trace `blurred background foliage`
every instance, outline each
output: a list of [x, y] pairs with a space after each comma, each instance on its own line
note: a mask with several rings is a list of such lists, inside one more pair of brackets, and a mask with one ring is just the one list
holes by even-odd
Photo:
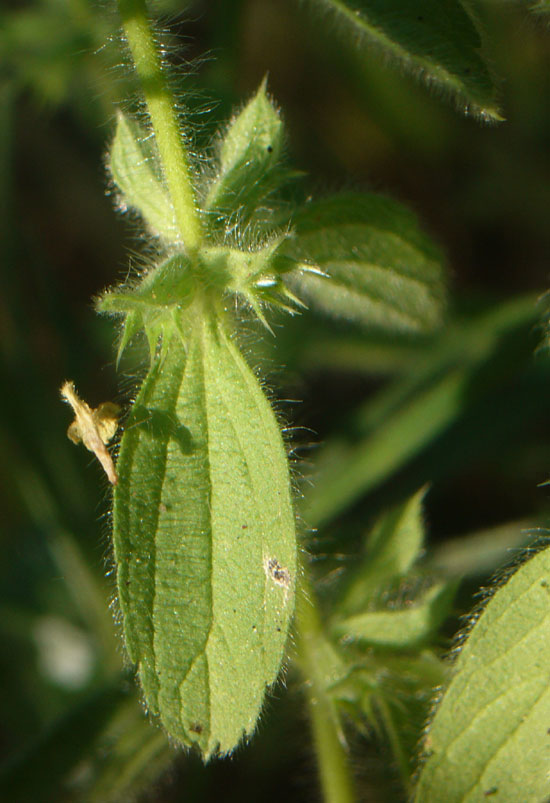
[[[550, 449], [550, 364], [543, 348], [538, 300], [548, 285], [550, 182], [550, 30], [545, 20], [526, 15], [526, 3], [474, 3], [486, 26], [488, 55], [498, 81], [504, 124], [483, 126], [378, 57], [339, 39], [314, 6], [289, 0], [166, 0], [151, 4], [169, 31], [167, 56], [179, 70], [197, 148], [208, 142], [217, 124], [256, 89], [265, 73], [288, 126], [291, 165], [305, 172], [300, 192], [320, 194], [340, 189], [375, 189], [408, 204], [448, 255], [450, 294], [448, 325], [431, 338], [389, 337], [306, 312], [276, 325], [277, 338], [260, 336], [256, 325], [248, 326], [247, 343], [252, 360], [265, 366], [280, 406], [288, 431], [303, 499], [304, 538], [327, 607], [376, 515], [430, 482], [424, 510], [429, 534], [426, 564], [462, 581], [455, 614], [471, 609], [474, 592], [506, 561], [545, 527], [548, 517], [547, 480]], [[88, 402], [127, 401], [135, 384], [132, 365], [116, 377], [113, 322], [95, 316], [90, 299], [124, 276], [140, 247], [139, 232], [113, 211], [102, 157], [113, 128], [116, 102], [128, 108], [134, 91], [111, 3], [86, 0], [4, 0], [0, 14], [0, 270], [1, 448], [0, 481], [3, 560], [0, 570], [1, 694], [0, 752], [8, 758], [0, 797], [7, 800], [125, 801], [154, 785], [144, 799], [253, 801], [317, 799], [316, 771], [297, 679], [291, 671], [272, 695], [254, 741], [229, 760], [202, 767], [195, 758], [176, 753], [146, 720], [127, 669], [109, 603], [114, 592], [109, 543], [108, 492], [101, 470], [83, 449], [75, 449], [64, 435], [70, 419], [57, 394], [62, 381], [71, 377]], [[396, 800], [395, 778], [383, 744], [364, 735], [351, 737], [352, 758], [364, 800]]]

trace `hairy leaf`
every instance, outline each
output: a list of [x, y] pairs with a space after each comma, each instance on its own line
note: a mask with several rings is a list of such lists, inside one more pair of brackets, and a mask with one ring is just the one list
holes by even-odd
[[191, 272], [189, 260], [182, 254], [178, 254], [161, 263], [146, 274], [136, 286], [127, 288], [123, 287], [105, 293], [99, 302], [100, 311], [107, 312], [121, 313], [137, 310], [141, 311], [164, 310], [176, 306], [181, 309], [192, 301], [195, 287], [195, 281]]
[[484, 120], [497, 121], [501, 120], [496, 99], [496, 92], [487, 66], [480, 54], [481, 42], [478, 31], [459, 0], [392, 0], [310, 0], [316, 9], [325, 9], [339, 25], [344, 35], [354, 46], [377, 47], [387, 56], [423, 80], [455, 98], [459, 106], [467, 113], [472, 113]]
[[296, 566], [296, 549], [286, 456], [275, 417], [254, 375], [222, 329], [198, 313], [186, 350], [175, 336], [163, 361], [156, 360], [135, 402], [123, 439], [118, 464], [120, 479], [114, 498], [114, 540], [119, 594], [128, 651], [138, 670], [148, 704], [174, 740], [197, 745], [206, 757], [219, 748], [222, 754], [231, 751], [245, 734], [253, 732], [267, 686], [277, 680], [293, 606]]
[[227, 215], [236, 215], [242, 220], [252, 217], [261, 201], [289, 178], [289, 172], [278, 165], [282, 152], [284, 137], [283, 124], [277, 111], [266, 92], [265, 78], [257, 93], [242, 110], [232, 119], [217, 146], [217, 170], [208, 187], [204, 205], [214, 221], [227, 223]]
[[164, 343], [169, 341], [172, 330], [181, 327], [181, 312], [191, 304], [197, 291], [197, 281], [191, 270], [190, 262], [184, 254], [177, 254], [158, 265], [148, 272], [140, 282], [133, 286], [120, 286], [103, 294], [96, 303], [99, 312], [125, 315], [118, 351], [118, 360], [132, 338], [143, 329], [149, 341], [151, 360], [154, 356], [159, 338], [163, 336]]
[[362, 661], [355, 661], [354, 667], [331, 685], [330, 692], [333, 698], [361, 730], [365, 730], [365, 723], [380, 736], [384, 734], [405, 788], [409, 791], [418, 745], [418, 735], [425, 723], [433, 695], [433, 688], [442, 685], [448, 667], [430, 650], [398, 652], [380, 652], [368, 646]]
[[296, 306], [302, 306], [300, 301], [294, 296], [281, 279], [281, 274], [295, 267], [295, 263], [279, 255], [278, 250], [282, 238], [277, 238], [271, 242], [256, 250], [242, 250], [225, 247], [206, 247], [201, 252], [200, 259], [206, 284], [217, 287], [221, 293], [234, 293], [246, 301], [264, 324], [268, 326], [262, 308], [266, 304], [275, 305], [292, 313]]
[[186, 254], [178, 253], [153, 268], [137, 284], [118, 287], [103, 294], [97, 302], [99, 312], [125, 315], [118, 351], [119, 358], [133, 336], [144, 329], [149, 341], [151, 357], [155, 354], [158, 341], [161, 335], [164, 343], [168, 342], [172, 330], [182, 327], [182, 312], [188, 308], [198, 293], [209, 293], [219, 300], [226, 294], [235, 294], [246, 301], [264, 324], [268, 326], [263, 310], [264, 305], [275, 305], [292, 313], [301, 302], [294, 296], [281, 279], [281, 274], [293, 267], [294, 263], [278, 254], [278, 248], [281, 237], [256, 250], [242, 250], [223, 246], [203, 248], [197, 257], [198, 269], [194, 269]]
[[548, 637], [550, 622], [549, 590], [550, 586], [550, 549], [545, 549], [521, 567], [492, 598], [474, 626], [458, 658], [453, 678], [428, 730], [425, 745], [427, 759], [419, 779], [415, 800], [427, 803], [444, 800], [453, 803], [491, 799], [533, 801], [547, 800], [550, 794], [548, 771], [550, 704], [550, 641]]
[[422, 511], [422, 501], [426, 490], [422, 489], [407, 501], [384, 514], [377, 522], [369, 535], [360, 565], [352, 575], [348, 586], [342, 598], [337, 604], [338, 616], [347, 616], [365, 609], [374, 595], [390, 581], [405, 575], [419, 556], [423, 546], [424, 534]]
[[109, 166], [111, 175], [121, 194], [121, 206], [133, 208], [138, 211], [153, 232], [168, 242], [176, 242], [180, 238], [170, 197], [163, 183], [157, 157], [150, 137], [132, 120], [119, 112], [115, 136], [109, 154]]
[[415, 217], [400, 204], [384, 197], [367, 194], [348, 194], [309, 203], [292, 218], [293, 236], [283, 241], [280, 253], [302, 264], [307, 269], [289, 274], [292, 288], [311, 305], [331, 314], [369, 326], [394, 331], [428, 331], [438, 326], [442, 319], [445, 294], [441, 255], [429, 238], [420, 231]]

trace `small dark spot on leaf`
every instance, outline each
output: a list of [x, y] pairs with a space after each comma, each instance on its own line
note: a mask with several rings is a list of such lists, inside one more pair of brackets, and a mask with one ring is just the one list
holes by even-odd
[[498, 793], [498, 787], [492, 787], [490, 788], [484, 792], [484, 796], [487, 797], [492, 796]]
[[279, 627], [277, 627], [276, 630], [277, 632], [281, 632], [281, 628]]
[[253, 625], [252, 628], [253, 631], [256, 631], [257, 630], [257, 626], [255, 625]]
[[247, 524], [243, 524], [241, 528], [244, 530], [248, 528], [248, 525]]
[[547, 588], [548, 586], [548, 582], [544, 580], [542, 581], [541, 582], [541, 587], [543, 588]]
[[272, 153], [273, 152], [273, 148], [272, 145], [268, 145], [267, 147], [267, 151], [268, 153]]
[[420, 15], [418, 16], [417, 17], [417, 21], [421, 22], [424, 21], [424, 17]]
[[203, 727], [201, 723], [192, 723], [189, 727], [189, 731], [200, 735], [203, 731]]

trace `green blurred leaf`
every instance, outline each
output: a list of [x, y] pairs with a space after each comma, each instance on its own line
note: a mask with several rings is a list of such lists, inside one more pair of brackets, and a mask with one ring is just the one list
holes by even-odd
[[457, 660], [453, 678], [427, 732], [425, 747], [427, 759], [420, 776], [415, 799], [422, 803], [438, 802], [481, 801], [493, 796], [504, 801], [546, 801], [550, 793], [548, 765], [550, 706], [550, 640], [547, 635], [550, 624], [549, 588], [550, 584], [550, 549], [545, 549], [521, 567], [491, 599], [475, 624]]
[[410, 793], [416, 764], [419, 734], [423, 729], [433, 702], [434, 689], [440, 687], [448, 675], [448, 665], [432, 651], [424, 649], [421, 653], [414, 655], [407, 654], [391, 656], [386, 653], [380, 663], [379, 680], [373, 703], [376, 714], [385, 733], [405, 789]]
[[217, 145], [217, 169], [208, 186], [204, 207], [211, 215], [213, 223], [227, 224], [227, 215], [235, 215], [242, 221], [253, 217], [262, 201], [283, 183], [287, 181], [293, 174], [279, 166], [284, 140], [283, 124], [278, 112], [266, 92], [267, 82], [265, 78], [257, 93], [231, 121]]
[[153, 727], [136, 699], [131, 699], [113, 711], [113, 717], [98, 743], [98, 749], [88, 756], [80, 774], [80, 782], [78, 786], [79, 800], [86, 800], [86, 803], [120, 803], [124, 801], [139, 799], [140, 794], [149, 791], [156, 779], [166, 771], [178, 756], [163, 732]]
[[26, 749], [4, 763], [0, 769], [0, 799], [22, 803], [35, 803], [39, 800], [47, 803], [63, 799], [69, 788], [69, 776], [79, 763], [88, 757], [98, 736], [105, 727], [120, 705], [125, 704], [129, 695], [127, 683], [118, 677], [95, 691], [42, 734]]
[[378, 195], [360, 194], [347, 194], [310, 203], [292, 217], [293, 235], [281, 243], [280, 253], [303, 265], [307, 269], [289, 274], [288, 280], [296, 293], [311, 305], [331, 314], [369, 326], [390, 331], [424, 332], [440, 326], [443, 315], [445, 292], [441, 255], [430, 239], [420, 231], [415, 215], [396, 202]]
[[78, 53], [79, 69], [83, 67], [81, 52], [93, 48], [96, 34], [100, 32], [100, 27], [82, 25], [77, 15], [69, 13], [65, 3], [35, 3], [23, 8], [0, 12], [0, 62], [4, 70], [10, 67], [16, 83], [32, 90], [42, 103], [57, 104], [65, 100], [74, 77], [75, 57]]
[[309, 0], [318, 11], [327, 10], [349, 44], [365, 48], [378, 47], [382, 53], [425, 81], [455, 99], [460, 109], [488, 121], [501, 121], [501, 117], [496, 99], [496, 91], [487, 66], [480, 54], [482, 43], [478, 32], [472, 20], [458, 0], [394, 0], [390, 3], [385, 0]]
[[456, 584], [452, 583], [435, 584], [421, 599], [408, 603], [401, 609], [365, 612], [337, 622], [333, 626], [333, 634], [347, 642], [357, 642], [384, 647], [406, 649], [416, 646], [426, 641], [439, 627], [448, 615], [456, 590]]
[[538, 14], [550, 14], [550, 0], [539, 0], [531, 5], [531, 11]]
[[157, 359], [143, 383], [123, 435], [118, 463], [119, 481], [114, 494], [113, 529], [118, 589], [129, 656], [136, 663], [150, 710], [157, 715], [172, 738], [189, 745], [196, 744], [206, 757], [217, 749], [226, 754], [254, 729], [267, 686], [277, 680], [293, 606], [296, 571], [296, 548], [286, 455], [275, 417], [255, 377], [230, 339], [201, 308], [196, 312], [185, 350], [179, 338], [172, 339], [163, 362]]
[[463, 577], [478, 577], [492, 575], [498, 568], [507, 563], [529, 542], [537, 537], [536, 524], [534, 520], [510, 521], [495, 527], [466, 534], [450, 539], [435, 547], [429, 558], [429, 567], [437, 572], [441, 572], [448, 576]]
[[[286, 323], [285, 329], [278, 332], [276, 347], [280, 362], [290, 371], [294, 370], [312, 372], [345, 372], [351, 375], [383, 378], [406, 373], [418, 358], [426, 344], [423, 340], [412, 339], [406, 335], [400, 338], [396, 335], [377, 337], [374, 332], [368, 335], [359, 329], [324, 317], [302, 316]], [[262, 347], [271, 347], [270, 342]]]
[[[111, 119], [113, 102], [126, 95], [122, 85], [125, 80], [119, 73], [117, 82], [112, 81], [112, 72], [120, 63], [120, 51], [116, 36], [117, 27], [113, 15], [96, 13], [90, 0], [71, 0], [65, 3], [54, 0], [30, 0], [24, 3], [3, 3], [0, 12], [0, 70], [20, 94], [28, 93], [39, 107], [56, 106], [68, 103], [88, 128], [89, 137], [95, 138], [97, 131]], [[40, 144], [44, 150], [47, 134]]]
[[405, 575], [419, 556], [423, 547], [424, 531], [422, 505], [425, 490], [424, 488], [407, 501], [382, 515], [376, 523], [368, 537], [359, 567], [350, 573], [350, 581], [341, 599], [335, 604], [339, 617], [347, 616], [365, 609], [374, 596], [390, 581]]
[[178, 242], [179, 234], [171, 201], [162, 179], [159, 165], [152, 138], [130, 118], [119, 112], [116, 131], [109, 153], [109, 167], [112, 178], [121, 193], [120, 209], [133, 208], [138, 212], [153, 232], [169, 243]]
[[[318, 459], [315, 482], [305, 498], [304, 515], [309, 525], [318, 527], [336, 516], [359, 498], [373, 489], [444, 434], [454, 424], [463, 418], [502, 382], [510, 383], [511, 370], [524, 369], [530, 345], [528, 335], [536, 319], [536, 296], [519, 298], [476, 316], [471, 320], [451, 326], [409, 376], [397, 382], [364, 407], [355, 418], [350, 440], [342, 438], [328, 443]], [[456, 463], [458, 454], [446, 451], [438, 460], [437, 471], [442, 472], [447, 459]], [[512, 420], [506, 419], [507, 433], [512, 425], [518, 423], [515, 406], [511, 411]], [[525, 392], [532, 403], [538, 400], [526, 387]], [[492, 404], [492, 422], [499, 421]], [[473, 431], [471, 437], [479, 438], [479, 433]]]
[[418, 735], [424, 726], [432, 701], [434, 689], [443, 683], [448, 669], [447, 665], [429, 649], [416, 654], [406, 653], [376, 653], [371, 648], [362, 663], [358, 663], [330, 689], [332, 697], [360, 730], [365, 731], [365, 724], [376, 732], [377, 736], [387, 741], [405, 789], [409, 791], [414, 770], [418, 744]]

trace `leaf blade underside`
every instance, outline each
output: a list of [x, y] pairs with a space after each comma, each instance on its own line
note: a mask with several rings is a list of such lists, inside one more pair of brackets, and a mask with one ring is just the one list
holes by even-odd
[[177, 339], [171, 342], [160, 371], [156, 363], [142, 386], [124, 435], [119, 461], [122, 478], [114, 502], [114, 536], [119, 592], [130, 659], [137, 663], [147, 702], [174, 740], [198, 746], [206, 758], [217, 750], [227, 754], [254, 728], [267, 686], [277, 680], [293, 608], [296, 562], [294, 524], [285, 451], [273, 412], [241, 354], [221, 329], [208, 321], [199, 321], [185, 351]]

